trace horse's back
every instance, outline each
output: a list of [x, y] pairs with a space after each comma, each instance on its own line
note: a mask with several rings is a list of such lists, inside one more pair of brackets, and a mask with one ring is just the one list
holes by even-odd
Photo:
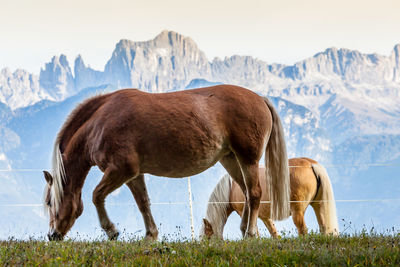
[[132, 120], [133, 113], [137, 120], [148, 120], [147, 123], [152, 124], [160, 123], [157, 118], [164, 120], [174, 118], [168, 123], [180, 123], [185, 120], [187, 116], [194, 117], [198, 117], [200, 123], [202, 119], [223, 124], [227, 129], [237, 123], [236, 118], [241, 116], [241, 123], [246, 123], [246, 118], [249, 123], [254, 123], [255, 117], [260, 117], [264, 118], [267, 108], [261, 97], [249, 90], [241, 87], [230, 85], [217, 85], [219, 86], [208, 87], [175, 92], [161, 93], [149, 93], [134, 89], [124, 89], [110, 93], [107, 101], [96, 114], [101, 124], [119, 123]]

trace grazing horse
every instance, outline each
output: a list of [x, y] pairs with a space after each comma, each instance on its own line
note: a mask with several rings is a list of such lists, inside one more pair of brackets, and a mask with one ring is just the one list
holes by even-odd
[[[311, 205], [315, 212], [321, 233], [337, 235], [339, 232], [334, 196], [329, 177], [324, 167], [314, 160], [307, 158], [293, 158], [289, 160], [290, 172], [291, 201], [290, 208], [293, 221], [297, 228], [298, 234], [302, 235], [307, 234], [307, 228], [304, 219], [304, 214], [308, 206]], [[242, 217], [244, 196], [236, 183], [226, 174], [221, 179], [213, 191], [209, 199], [206, 218], [203, 221], [203, 226], [201, 232], [201, 236], [207, 237], [216, 236], [222, 239], [223, 229], [230, 214], [235, 211]], [[272, 237], [277, 238], [278, 234], [270, 214], [270, 202], [269, 192], [266, 187], [264, 171], [260, 169], [260, 180], [262, 188], [262, 194], [259, 212], [259, 217], [266, 226]]]
[[257, 221], [261, 192], [259, 180], [259, 161], [265, 151], [265, 164], [267, 168], [268, 186], [271, 190], [273, 204], [271, 212], [274, 219], [281, 219], [289, 216], [290, 210], [289, 203], [290, 197], [289, 172], [283, 130], [278, 114], [268, 99], [261, 97], [247, 89], [230, 85], [222, 85], [212, 87], [166, 93], [152, 94], [133, 89], [126, 89], [90, 98], [78, 106], [70, 115], [59, 132], [55, 142], [52, 159], [52, 174], [44, 170], [44, 175], [47, 182], [44, 201], [48, 208], [50, 229], [48, 236], [50, 240], [62, 240], [83, 210], [81, 194], [85, 179], [91, 167], [96, 166], [105, 174], [93, 192], [93, 200], [101, 226], [110, 239], [116, 239], [119, 233], [109, 218], [105, 208], [105, 197], [124, 184], [128, 186], [144, 219], [147, 239], [157, 239], [158, 233], [150, 208], [150, 203], [144, 179], [144, 173], [167, 177], [185, 177], [197, 174], [209, 168], [219, 161], [247, 196], [241, 226], [243, 236], [255, 236], [257, 232]]

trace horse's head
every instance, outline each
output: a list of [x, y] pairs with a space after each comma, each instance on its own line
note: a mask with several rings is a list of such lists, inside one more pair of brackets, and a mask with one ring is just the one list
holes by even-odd
[[83, 204], [81, 198], [81, 193], [72, 192], [68, 187], [63, 188], [61, 181], [56, 182], [52, 175], [48, 172], [44, 170], [44, 176], [47, 183], [45, 190], [45, 205], [49, 215], [49, 230], [48, 237], [50, 241], [55, 240], [62, 240], [66, 234], [71, 229], [76, 219], [83, 213]]
[[210, 222], [207, 219], [203, 218], [203, 225], [201, 233], [201, 237], [204, 238], [210, 238], [214, 235], [214, 231], [212, 226]]

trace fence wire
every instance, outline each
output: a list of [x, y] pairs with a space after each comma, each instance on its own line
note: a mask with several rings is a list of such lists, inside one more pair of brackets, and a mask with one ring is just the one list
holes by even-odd
[[[330, 164], [318, 163], [321, 165], [325, 167], [326, 168], [347, 167], [400, 167], [400, 163], [375, 163], [355, 164]], [[29, 168], [23, 169], [25, 168], [14, 169], [11, 168], [7, 169], [0, 169], [0, 172], [43, 172], [43, 170], [47, 170], [52, 168], [44, 168], [40, 169], [36, 168]], [[299, 166], [292, 165], [287, 167], [291, 168], [307, 168], [310, 166], [300, 166]], [[97, 169], [93, 169], [92, 171], [101, 171]]]
[[[194, 239], [194, 233], [193, 204], [199, 204], [201, 203], [193, 201], [191, 189], [190, 177], [188, 177], [188, 195], [189, 197], [188, 202], [154, 202], [150, 205], [189, 205], [190, 211], [190, 222], [192, 238]], [[358, 164], [323, 164], [319, 163], [323, 166], [327, 168], [344, 167], [400, 167], [400, 163], [380, 163]], [[374, 202], [400, 202], [400, 198], [394, 198], [390, 199], [349, 199], [333, 200], [337, 203]], [[0, 204], [0, 207], [41, 207], [45, 206], [41, 203], [8, 203], [4, 204]], [[0, 169], [0, 172], [6, 173], [17, 172], [41, 172], [48, 168], [38, 169], [34, 168], [20, 169], [10, 169]], [[244, 204], [244, 201], [240, 201], [238, 202], [202, 202], [201, 204]], [[300, 203], [323, 202], [330, 202], [330, 200], [313, 200], [311, 201], [290, 201], [290, 203]], [[112, 203], [106, 205], [110, 206], [133, 206], [136, 204], [132, 202], [133, 203]], [[300, 168], [307, 167], [309, 166], [289, 166], [289, 168]], [[271, 201], [260, 201], [260, 204], [266, 204], [271, 203]], [[91, 203], [87, 203], [84, 205], [93, 204]], [[96, 171], [101, 171], [97, 169]]]

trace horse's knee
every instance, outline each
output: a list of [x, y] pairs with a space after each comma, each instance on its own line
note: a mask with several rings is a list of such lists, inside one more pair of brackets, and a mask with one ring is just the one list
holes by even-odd
[[258, 208], [259, 206], [262, 193], [262, 191], [260, 185], [256, 185], [258, 186], [255, 186], [251, 189], [249, 191], [249, 200], [250, 208]]
[[98, 206], [104, 204], [104, 200], [105, 200], [103, 196], [101, 195], [99, 191], [95, 190], [93, 191], [92, 200], [93, 204], [97, 207]]
[[250, 191], [250, 198], [259, 199], [261, 198], [262, 192], [261, 187], [258, 183], [257, 185], [253, 187]]

